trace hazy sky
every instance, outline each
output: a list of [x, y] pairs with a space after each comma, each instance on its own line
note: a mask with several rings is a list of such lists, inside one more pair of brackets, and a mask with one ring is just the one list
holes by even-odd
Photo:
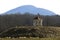
[[60, 0], [0, 0], [0, 14], [12, 9], [13, 9], [20, 6], [25, 5], [32, 5], [37, 7], [40, 8], [48, 9], [49, 10], [55, 12], [55, 13], [60, 15]]

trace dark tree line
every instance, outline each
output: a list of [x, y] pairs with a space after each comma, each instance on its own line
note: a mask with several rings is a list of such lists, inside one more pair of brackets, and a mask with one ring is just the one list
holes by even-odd
[[[32, 26], [33, 22], [33, 19], [36, 15], [31, 14], [27, 13], [23, 14], [17, 13], [15, 14], [11, 14], [7, 15], [9, 14], [1, 15], [0, 16], [0, 32], [4, 30], [12, 27], [21, 26]], [[54, 15], [56, 16], [42, 16], [41, 14], [41, 16], [43, 19], [43, 26], [60, 26], [60, 16]]]
[[32, 26], [33, 16], [34, 15], [26, 13], [24, 14], [14, 14], [6, 15], [8, 14], [4, 15], [0, 15], [0, 30], [4, 30], [11, 27], [22, 26]]

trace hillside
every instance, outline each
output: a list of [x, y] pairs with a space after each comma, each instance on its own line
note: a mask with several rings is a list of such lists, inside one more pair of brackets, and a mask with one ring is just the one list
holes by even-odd
[[24, 27], [26, 26], [22, 26], [18, 27], [10, 28], [0, 33], [0, 37], [35, 37], [46, 38], [50, 38], [48, 37], [52, 38], [56, 37], [60, 37], [60, 27], [52, 27], [51, 26], [49, 27], [50, 26], [46, 27], [35, 26], [37, 27], [28, 26]]

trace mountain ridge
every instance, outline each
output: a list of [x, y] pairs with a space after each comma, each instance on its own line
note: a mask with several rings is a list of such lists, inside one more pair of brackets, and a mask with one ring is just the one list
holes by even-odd
[[22, 13], [23, 14], [27, 12], [32, 14], [36, 14], [39, 13], [41, 15], [57, 15], [55, 13], [46, 9], [40, 8], [34, 7], [36, 6], [28, 5], [23, 5], [25, 6], [21, 6], [8, 11], [3, 14], [11, 14], [18, 13]]

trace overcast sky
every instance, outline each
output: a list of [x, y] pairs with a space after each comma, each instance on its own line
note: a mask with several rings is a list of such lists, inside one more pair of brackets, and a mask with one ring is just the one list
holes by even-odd
[[37, 7], [40, 8], [48, 9], [49, 10], [55, 12], [55, 13], [60, 15], [60, 0], [0, 0], [0, 14], [12, 9], [13, 9], [20, 6], [27, 5], [32, 5]]

